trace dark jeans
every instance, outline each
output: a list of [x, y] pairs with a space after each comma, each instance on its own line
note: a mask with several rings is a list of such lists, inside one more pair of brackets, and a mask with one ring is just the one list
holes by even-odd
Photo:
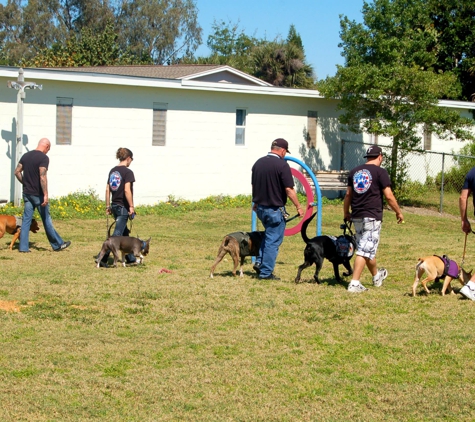
[[[112, 204], [111, 208], [112, 214], [115, 220], [115, 227], [113, 232], [111, 236], [129, 236], [129, 231], [127, 227], [128, 216], [129, 218], [128, 212], [126, 208], [120, 205]], [[133, 253], [126, 255], [126, 262], [131, 263], [136, 262], [136, 258]], [[107, 252], [104, 256], [101, 261], [106, 263], [111, 252]]]
[[35, 208], [38, 210], [48, 239], [53, 249], [54, 250], [59, 249], [64, 242], [60, 235], [55, 231], [49, 211], [49, 203], [46, 207], [40, 206], [44, 199], [43, 196], [38, 196], [26, 194], [23, 194], [24, 206], [24, 210], [20, 235], [19, 251], [24, 252], [29, 251], [29, 232]]
[[260, 273], [259, 278], [265, 278], [270, 276], [273, 272], [280, 245], [284, 239], [285, 221], [281, 209], [278, 207], [266, 207], [258, 205], [257, 210], [257, 216], [261, 221], [265, 229], [265, 234], [260, 247], [259, 255], [256, 260], [256, 261], [260, 263]]

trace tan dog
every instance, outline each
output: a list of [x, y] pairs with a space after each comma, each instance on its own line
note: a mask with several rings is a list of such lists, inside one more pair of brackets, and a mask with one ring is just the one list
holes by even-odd
[[[439, 278], [445, 277], [441, 293], [443, 297], [447, 289], [451, 294], [455, 294], [452, 289], [451, 282], [455, 278], [459, 280], [462, 285], [465, 285], [471, 278], [472, 271], [468, 272], [461, 268], [453, 261], [451, 261], [452, 269], [447, 272], [447, 265], [451, 264], [447, 262], [448, 258], [444, 256], [444, 259], [438, 256], [433, 255], [420, 258], [416, 266], [416, 270], [415, 279], [412, 288], [412, 295], [415, 296], [418, 283], [423, 274], [427, 272], [427, 277], [421, 281], [421, 283], [427, 293], [431, 293], [427, 287], [428, 281], [433, 281]], [[459, 275], [454, 275], [456, 271]]]
[[[21, 228], [22, 227], [18, 225], [16, 216], [0, 215], [0, 238], [2, 238], [6, 232], [13, 235], [13, 237], [9, 249], [12, 250], [14, 244], [20, 236]], [[36, 233], [40, 230], [39, 226], [36, 220], [32, 219], [30, 230], [31, 232]]]
[[210, 271], [210, 276], [212, 279], [216, 267], [226, 254], [229, 253], [233, 260], [234, 266], [232, 273], [236, 277], [236, 271], [239, 265], [239, 258], [240, 260], [240, 277], [243, 277], [243, 271], [242, 269], [246, 256], [256, 256], [258, 255], [262, 239], [264, 235], [263, 231], [259, 232], [255, 231], [256, 232], [237, 232], [231, 233], [225, 236], [219, 248], [217, 257]]

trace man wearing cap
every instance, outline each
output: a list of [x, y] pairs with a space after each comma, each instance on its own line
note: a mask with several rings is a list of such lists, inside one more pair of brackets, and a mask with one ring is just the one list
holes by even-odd
[[284, 208], [288, 197], [296, 207], [299, 216], [303, 218], [304, 212], [299, 202], [294, 186], [294, 182], [289, 165], [284, 159], [286, 153], [290, 153], [288, 149], [288, 142], [281, 137], [272, 142], [270, 152], [265, 156], [257, 160], [252, 168], [252, 187], [253, 207], [266, 230], [254, 268], [258, 274], [260, 279], [279, 280], [273, 273], [279, 248], [283, 240], [285, 227]]
[[351, 170], [348, 177], [348, 185], [344, 201], [344, 221], [353, 221], [355, 227], [357, 248], [353, 276], [348, 288], [349, 292], [359, 293], [368, 290], [360, 283], [360, 277], [366, 265], [372, 275], [372, 279], [374, 287], [380, 287], [387, 276], [387, 270], [383, 268], [378, 269], [375, 257], [379, 243], [383, 212], [383, 194], [391, 208], [396, 214], [397, 224], [403, 223], [403, 216], [392, 191], [390, 179], [387, 171], [381, 167], [383, 157], [381, 148], [376, 145], [372, 145], [368, 148], [364, 157], [367, 159], [365, 164], [358, 166]]

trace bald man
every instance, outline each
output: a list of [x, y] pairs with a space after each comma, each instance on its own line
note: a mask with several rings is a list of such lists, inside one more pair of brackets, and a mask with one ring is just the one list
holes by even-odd
[[16, 178], [23, 186], [23, 191], [24, 211], [20, 235], [19, 252], [25, 253], [30, 252], [29, 245], [29, 234], [31, 222], [33, 218], [34, 210], [37, 209], [41, 217], [47, 237], [54, 251], [61, 251], [67, 248], [71, 243], [70, 241], [64, 242], [60, 235], [55, 231], [49, 210], [49, 204], [47, 174], [49, 159], [46, 154], [48, 153], [51, 147], [50, 141], [46, 138], [41, 138], [36, 149], [28, 152], [22, 156], [14, 172]]

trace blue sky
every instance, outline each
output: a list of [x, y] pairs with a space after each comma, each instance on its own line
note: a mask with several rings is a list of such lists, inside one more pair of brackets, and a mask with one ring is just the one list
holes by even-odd
[[[344, 63], [337, 45], [340, 41], [339, 32], [339, 15], [343, 14], [352, 20], [362, 21], [361, 11], [363, 4], [363, 0], [218, 0], [195, 0], [198, 10], [198, 21], [203, 30], [203, 43], [199, 48], [196, 54], [204, 56], [209, 55], [209, 50], [206, 45], [206, 41], [212, 30], [213, 20], [220, 21], [239, 23], [239, 28], [249, 35], [272, 40], [279, 36], [285, 39], [287, 35], [291, 24], [294, 24], [302, 39], [307, 59], [314, 68], [316, 74], [319, 79], [334, 75], [336, 71], [336, 65]], [[0, 0], [1, 4], [6, 4], [7, 0]]]
[[246, 34], [271, 40], [278, 36], [286, 38], [291, 24], [294, 24], [297, 31], [301, 36], [308, 62], [313, 66], [317, 77], [321, 79], [335, 74], [337, 64], [345, 64], [338, 47], [340, 27], [339, 14], [346, 15], [349, 19], [362, 22], [362, 12], [363, 0], [207, 0], [195, 0], [199, 10], [198, 20], [203, 30], [203, 44], [197, 51], [197, 55], [208, 55], [209, 51], [206, 45], [206, 41], [211, 32], [213, 20], [237, 23]]

